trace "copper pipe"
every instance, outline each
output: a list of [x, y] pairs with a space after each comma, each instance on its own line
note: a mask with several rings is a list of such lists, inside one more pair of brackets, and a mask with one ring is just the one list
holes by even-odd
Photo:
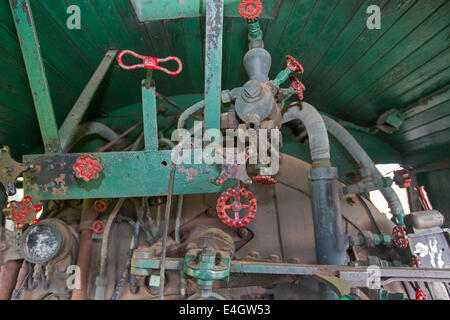
[[22, 260], [10, 260], [2, 265], [0, 273], [0, 300], [9, 300], [13, 291], [15, 287], [18, 275], [22, 265]]
[[96, 219], [98, 214], [96, 213], [93, 205], [94, 201], [93, 199], [85, 199], [83, 201], [80, 225], [81, 235], [80, 237], [79, 250], [77, 258], [77, 265], [80, 271], [80, 288], [74, 288], [72, 292], [72, 300], [87, 300], [87, 294], [89, 283], [90, 266], [93, 247], [92, 232], [92, 224]]
[[24, 287], [25, 282], [27, 278], [29, 271], [29, 269], [27, 261], [23, 260], [17, 279], [15, 288], [11, 296], [11, 299], [15, 299], [14, 295], [19, 295], [20, 297], [20, 292]]
[[72, 300], [87, 300], [87, 294], [89, 283], [89, 275], [91, 258], [93, 247], [92, 230], [82, 230], [80, 238], [80, 243], [77, 261], [77, 265], [80, 269], [80, 289], [73, 289], [72, 294]]

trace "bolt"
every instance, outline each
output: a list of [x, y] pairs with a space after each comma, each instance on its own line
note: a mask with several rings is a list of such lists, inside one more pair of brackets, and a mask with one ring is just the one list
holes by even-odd
[[294, 264], [299, 264], [300, 262], [301, 261], [297, 258], [290, 258], [286, 260], [288, 261], [286, 262]]
[[249, 232], [248, 231], [246, 228], [241, 228], [239, 229], [238, 230], [238, 236], [241, 238], [245, 238], [247, 237]]
[[254, 98], [259, 96], [261, 92], [261, 88], [260, 87], [257, 83], [252, 81], [253, 82], [250, 82], [244, 86], [244, 92], [247, 98]]
[[275, 254], [272, 254], [268, 256], [269, 260], [274, 261], [279, 261], [280, 259], [280, 257], [279, 256]]

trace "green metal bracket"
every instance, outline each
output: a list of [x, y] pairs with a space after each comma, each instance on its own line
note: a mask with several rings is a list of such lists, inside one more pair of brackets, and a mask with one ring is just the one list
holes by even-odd
[[55, 117], [43, 60], [41, 54], [39, 42], [30, 5], [29, 0], [9, 0], [25, 64], [37, 115], [45, 148], [45, 153], [50, 153], [61, 152], [61, 148], [57, 125]]
[[207, 11], [206, 18], [205, 72], [205, 117], [206, 129], [220, 129], [221, 95], [222, 67], [223, 24], [223, 0], [206, 0]]
[[158, 150], [158, 129], [157, 122], [156, 99], [155, 86], [146, 87], [145, 82], [142, 82], [142, 94], [143, 116], [143, 121], [145, 146], [145, 150]]
[[[37, 169], [24, 173], [24, 193], [37, 200], [66, 199], [106, 198], [160, 196], [167, 195], [171, 161], [171, 150], [149, 150], [151, 151], [93, 153], [93, 157], [101, 157], [104, 168], [98, 179], [85, 182], [75, 177], [73, 168], [78, 158], [84, 154], [24, 155], [24, 164], [34, 164]], [[174, 194], [191, 194], [220, 192], [234, 185], [231, 179], [220, 187], [211, 182], [220, 174], [220, 165], [195, 164], [178, 164], [175, 176]], [[199, 148], [196, 152], [203, 152]]]

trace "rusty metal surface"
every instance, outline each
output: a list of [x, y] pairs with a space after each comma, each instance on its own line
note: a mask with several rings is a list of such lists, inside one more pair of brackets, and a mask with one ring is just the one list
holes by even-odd
[[22, 265], [22, 260], [10, 260], [5, 263], [1, 268], [0, 273], [0, 300], [10, 300], [11, 294], [15, 287], [17, 278]]

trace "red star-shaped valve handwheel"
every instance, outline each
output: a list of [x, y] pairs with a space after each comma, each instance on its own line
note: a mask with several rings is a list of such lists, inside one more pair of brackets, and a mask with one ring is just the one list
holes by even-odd
[[16, 223], [16, 229], [21, 229], [27, 224], [36, 224], [40, 221], [36, 218], [36, 214], [42, 210], [42, 206], [33, 204], [31, 197], [27, 196], [21, 202], [13, 201], [11, 203], [11, 212], [10, 219]]
[[420, 288], [416, 290], [416, 300], [427, 300], [427, 297], [425, 293], [422, 289], [421, 290]]
[[302, 82], [296, 77], [292, 75], [290, 77], [291, 82], [291, 86], [298, 94], [299, 100], [302, 101], [304, 97], [304, 92], [306, 89]]
[[290, 55], [287, 55], [286, 58], [286, 64], [287, 68], [293, 72], [305, 73], [304, 72], [304, 70], [300, 62]]
[[407, 247], [409, 242], [408, 241], [407, 233], [406, 233], [405, 229], [399, 226], [395, 226], [392, 233], [393, 239], [394, 237], [393, 241], [395, 245], [396, 246], [403, 249]]
[[259, 17], [262, 12], [263, 6], [260, 0], [242, 0], [239, 6], [239, 14], [244, 18], [248, 20], [252, 20], [257, 18], [258, 17]]
[[[252, 193], [246, 189], [241, 187], [232, 187], [222, 193], [217, 202], [216, 209], [219, 219], [228, 226], [235, 228], [240, 228], [246, 226], [254, 219], [257, 209], [257, 203], [256, 199]], [[234, 217], [230, 217], [229, 213], [233, 212]], [[244, 216], [241, 217], [242, 212]]]
[[77, 178], [82, 179], [87, 182], [91, 180], [98, 179], [101, 171], [104, 169], [101, 158], [95, 157], [89, 154], [78, 158], [75, 165], [73, 166], [73, 170], [74, 170]]

